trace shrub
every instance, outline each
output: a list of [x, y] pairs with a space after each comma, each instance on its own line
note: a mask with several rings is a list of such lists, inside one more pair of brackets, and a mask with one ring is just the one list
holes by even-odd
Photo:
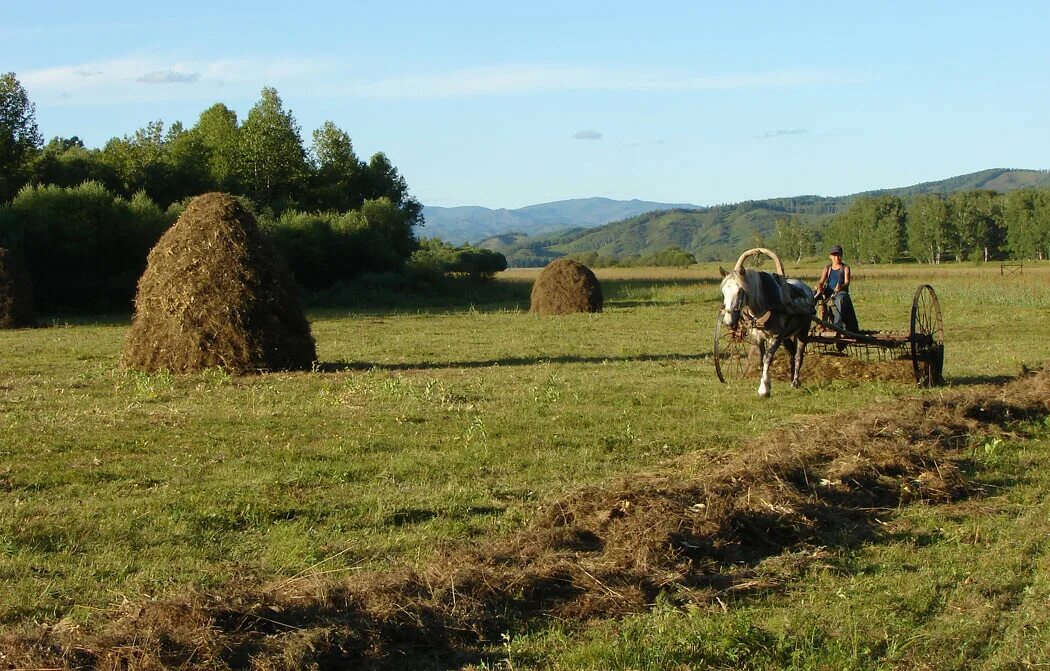
[[129, 201], [113, 194], [96, 182], [87, 182], [76, 187], [25, 186], [10, 204], [0, 208], [0, 244], [20, 251], [33, 275], [35, 295], [38, 305], [50, 307], [81, 308], [88, 307], [121, 308], [130, 304], [136, 281], [145, 266], [147, 253], [171, 222], [170, 218], [142, 193], [136, 195]]

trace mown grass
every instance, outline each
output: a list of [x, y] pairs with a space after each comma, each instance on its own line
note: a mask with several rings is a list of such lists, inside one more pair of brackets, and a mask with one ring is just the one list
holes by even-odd
[[795, 560], [806, 568], [780, 589], [740, 597], [728, 592], [713, 603], [681, 608], [662, 601], [650, 612], [585, 628], [559, 625], [508, 638], [487, 668], [676, 671], [683, 669], [1045, 669], [1050, 654], [1050, 422], [1021, 428], [1025, 435], [1015, 440], [991, 439], [974, 443], [975, 479], [985, 489], [985, 496], [946, 506], [911, 506], [887, 517], [882, 538], [858, 548], [830, 548], [793, 557], [781, 557], [758, 568], [775, 574]]
[[[295, 575], [332, 556], [319, 570], [347, 572], [397, 561], [421, 562], [440, 545], [519, 529], [541, 503], [579, 486], [635, 472], [679, 454], [700, 450], [733, 450], [746, 437], [803, 416], [870, 405], [914, 390], [908, 384], [838, 380], [805, 383], [801, 391], [775, 384], [773, 399], [761, 402], [750, 387], [723, 387], [714, 377], [708, 354], [719, 298], [714, 266], [680, 270], [625, 269], [601, 271], [608, 304], [605, 313], [544, 320], [527, 313], [528, 286], [535, 272], [508, 272], [494, 294], [464, 292], [458, 305], [312, 311], [310, 315], [321, 361], [317, 372], [232, 378], [218, 370], [190, 376], [148, 375], [117, 368], [127, 318], [57, 324], [45, 329], [0, 333], [0, 627], [102, 616], [112, 604], [196, 588], [218, 589], [233, 581], [262, 581]], [[1045, 335], [1050, 329], [1050, 266], [1027, 267], [1021, 276], [1001, 278], [996, 267], [858, 269], [854, 298], [864, 327], [904, 329], [915, 284], [930, 280], [942, 298], [948, 345], [946, 375], [956, 383], [997, 379], [1048, 359]], [[816, 278], [817, 266], [797, 273]]]

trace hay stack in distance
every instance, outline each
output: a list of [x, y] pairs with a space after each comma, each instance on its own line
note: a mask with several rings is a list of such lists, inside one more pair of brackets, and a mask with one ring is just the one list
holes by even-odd
[[0, 329], [29, 328], [36, 326], [37, 322], [32, 299], [32, 286], [29, 274], [19, 254], [4, 248], [0, 248]]
[[264, 371], [309, 369], [316, 357], [313, 338], [299, 302], [298, 291], [289, 269], [260, 231], [252, 215], [232, 195], [211, 193], [194, 198], [174, 226], [164, 234], [149, 254], [147, 267], [138, 284], [133, 322], [127, 337], [121, 363], [125, 366], [147, 371], [168, 370], [179, 373], [218, 367], [240, 374]]
[[576, 261], [562, 257], [550, 263], [540, 274], [532, 288], [530, 311], [543, 315], [557, 315], [584, 312], [590, 313], [601, 312], [603, 308], [603, 296], [597, 279], [590, 269]]

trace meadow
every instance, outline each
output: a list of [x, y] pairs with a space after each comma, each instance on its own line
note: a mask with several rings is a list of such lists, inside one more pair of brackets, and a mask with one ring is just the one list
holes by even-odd
[[[47, 328], [0, 333], [0, 632], [56, 623], [91, 627], [118, 606], [195, 590], [219, 592], [234, 584], [274, 582], [322, 572], [334, 576], [404, 564], [422, 566], [439, 548], [512, 533], [525, 527], [542, 504], [577, 489], [645, 472], [684, 454], [732, 452], [751, 436], [831, 413], [871, 407], [908, 395], [944, 394], [893, 381], [804, 378], [801, 390], [775, 381], [771, 400], [759, 400], [753, 387], [719, 385], [710, 360], [712, 332], [720, 301], [716, 265], [679, 269], [608, 269], [598, 272], [607, 299], [604, 313], [545, 319], [528, 314], [528, 291], [537, 271], [510, 270], [498, 277], [498, 291], [467, 292], [453, 303], [392, 309], [312, 309], [309, 314], [320, 360], [315, 372], [232, 377], [218, 369], [191, 376], [137, 373], [117, 366], [128, 318], [54, 318]], [[703, 668], [707, 657], [730, 669], [743, 658], [754, 668], [878, 668], [899, 663], [925, 644], [942, 656], [927, 668], [1028, 668], [991, 643], [998, 634], [1034, 646], [1030, 660], [1049, 650], [1047, 537], [1048, 437], [1036, 429], [986, 448], [978, 477], [1004, 483], [988, 509], [914, 506], [889, 516], [898, 532], [885, 542], [839, 550], [785, 591], [720, 599], [711, 609], [659, 605], [651, 612], [581, 628], [569, 623], [535, 625], [509, 636], [481, 665], [511, 668]], [[945, 313], [945, 374], [950, 388], [1004, 381], [1050, 360], [1050, 265], [1026, 264], [1022, 273], [1002, 276], [997, 265], [855, 267], [853, 296], [863, 328], [906, 330], [912, 292], [919, 283], [933, 284]], [[952, 641], [983, 641], [984, 667], [969, 666]], [[993, 619], [998, 599], [1020, 603], [1008, 622]], [[788, 270], [813, 282], [819, 265]], [[893, 610], [903, 602], [911, 620]], [[1027, 573], [1039, 580], [1009, 581]]]

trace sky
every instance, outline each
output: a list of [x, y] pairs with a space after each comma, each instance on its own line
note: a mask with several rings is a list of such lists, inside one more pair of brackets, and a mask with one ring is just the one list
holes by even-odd
[[596, 196], [704, 205], [800, 194], [839, 195], [935, 180], [992, 167], [1050, 169], [1050, 2], [722, 2], [420, 1], [271, 2], [72, 2], [0, 0], [0, 71], [13, 71], [36, 105], [36, 121], [44, 138], [77, 136], [95, 148], [157, 120], [193, 125], [204, 109], [220, 101], [245, 117], [265, 86], [274, 86], [301, 126], [304, 142], [328, 119], [349, 133], [359, 156], [383, 151], [405, 176], [413, 195], [426, 205], [476, 205], [512, 208], [555, 200]]

